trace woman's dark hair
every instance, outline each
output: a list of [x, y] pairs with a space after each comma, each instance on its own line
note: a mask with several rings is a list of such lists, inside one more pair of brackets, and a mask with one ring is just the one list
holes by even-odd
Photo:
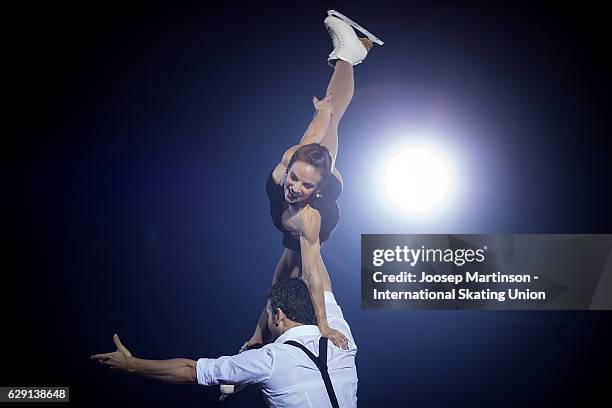
[[296, 150], [288, 164], [287, 169], [288, 171], [295, 161], [299, 160], [311, 165], [319, 170], [321, 174], [321, 182], [319, 183], [320, 189], [325, 184], [331, 172], [332, 160], [331, 154], [327, 148], [317, 143], [312, 143], [300, 147]]
[[280, 308], [287, 317], [292, 321], [308, 325], [316, 325], [316, 321], [313, 307], [310, 295], [306, 285], [300, 278], [289, 278], [291, 279], [276, 283], [272, 288], [269, 295], [270, 304], [272, 309], [272, 313], [276, 313], [276, 309]]

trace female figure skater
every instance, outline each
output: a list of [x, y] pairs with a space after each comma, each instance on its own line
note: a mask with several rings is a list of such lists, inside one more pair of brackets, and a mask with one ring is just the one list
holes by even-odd
[[[324, 23], [332, 38], [334, 49], [328, 57], [328, 64], [335, 69], [322, 101], [312, 98], [316, 113], [298, 144], [289, 148], [271, 173], [266, 188], [271, 206], [271, 214], [274, 224], [283, 234], [284, 250], [274, 273], [272, 284], [290, 277], [301, 276], [307, 284], [312, 298], [318, 326], [323, 336], [328, 337], [337, 347], [348, 348], [348, 341], [344, 335], [328, 326], [325, 312], [324, 291], [331, 291], [331, 285], [320, 254], [320, 245], [326, 241], [338, 223], [339, 211], [336, 201], [342, 190], [342, 178], [335, 166], [338, 144], [338, 125], [352, 98], [354, 90], [353, 66], [362, 62], [375, 41], [382, 46], [383, 42], [351, 20], [334, 10], [329, 10]], [[252, 337], [243, 347], [247, 349], [268, 343], [270, 335], [267, 325], [267, 313], [264, 308]], [[369, 38], [358, 38], [352, 26], [363, 32]]]
[[[328, 274], [320, 254], [320, 246], [330, 235], [338, 223], [339, 211], [336, 201], [342, 190], [342, 179], [335, 165], [338, 146], [338, 125], [352, 98], [354, 89], [353, 66], [362, 62], [375, 42], [382, 45], [382, 41], [340, 13], [330, 10], [324, 23], [332, 38], [334, 49], [328, 57], [328, 64], [335, 69], [323, 100], [312, 98], [316, 113], [299, 143], [289, 148], [269, 176], [266, 188], [271, 206], [271, 214], [274, 225], [282, 232], [284, 250], [274, 273], [272, 284], [293, 277], [302, 277], [309, 288], [318, 326], [322, 335], [328, 338], [338, 347], [348, 349], [348, 339], [340, 332], [329, 327], [325, 312], [324, 291], [332, 291]], [[258, 348], [273, 340], [267, 325], [268, 313], [264, 307], [251, 339], [241, 347], [240, 352], [253, 348]], [[239, 391], [243, 387], [230, 385], [221, 385], [222, 399], [229, 394]], [[369, 38], [358, 38], [352, 26], [363, 32]]]
[[[329, 327], [325, 310], [324, 291], [332, 291], [328, 274], [320, 254], [321, 244], [328, 239], [338, 223], [339, 209], [336, 201], [342, 190], [342, 178], [335, 165], [338, 148], [338, 125], [352, 98], [354, 89], [353, 66], [362, 63], [374, 43], [382, 45], [382, 41], [350, 19], [334, 10], [329, 10], [324, 24], [332, 39], [334, 49], [328, 56], [328, 64], [335, 69], [323, 100], [312, 97], [316, 113], [298, 144], [287, 149], [267, 180], [266, 189], [270, 203], [270, 213], [274, 224], [283, 235], [284, 250], [274, 272], [271, 284], [293, 277], [302, 277], [308, 287], [314, 308], [318, 326], [322, 336], [329, 338], [337, 347], [348, 349], [348, 339], [340, 332]], [[239, 352], [263, 346], [273, 340], [267, 324], [268, 314], [265, 306], [252, 337], [241, 347]], [[221, 385], [221, 401], [231, 394], [240, 391], [244, 386]], [[362, 32], [368, 38], [358, 38], [352, 27]]]

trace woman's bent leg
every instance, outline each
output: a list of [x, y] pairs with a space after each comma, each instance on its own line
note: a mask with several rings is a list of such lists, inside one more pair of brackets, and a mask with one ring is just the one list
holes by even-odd
[[[285, 249], [275, 269], [272, 284], [285, 280], [291, 277], [295, 277], [299, 276], [301, 265], [301, 258], [299, 253], [289, 249]], [[265, 304], [262, 313], [261, 313], [252, 337], [248, 342], [249, 345], [259, 344], [264, 345], [271, 341], [271, 334], [267, 325], [268, 317]]]

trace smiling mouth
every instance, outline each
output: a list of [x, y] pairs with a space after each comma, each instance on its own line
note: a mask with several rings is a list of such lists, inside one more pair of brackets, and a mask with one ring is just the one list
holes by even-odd
[[292, 192], [292, 190], [288, 188], [287, 191], [287, 195], [290, 200], [294, 200], [300, 197], [299, 196], [299, 195]]

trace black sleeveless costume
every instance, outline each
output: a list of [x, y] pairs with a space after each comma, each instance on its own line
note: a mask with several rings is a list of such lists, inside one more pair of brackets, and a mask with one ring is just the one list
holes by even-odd
[[[330, 174], [326, 183], [320, 191], [320, 197], [313, 196], [308, 199], [308, 204], [314, 209], [318, 210], [321, 216], [321, 226], [319, 236], [321, 244], [328, 239], [331, 234], [335, 229], [339, 220], [339, 208], [336, 201], [342, 190], [342, 186], [339, 180], [332, 174]], [[282, 222], [282, 215], [288, 204], [285, 199], [283, 187], [275, 182], [271, 172], [268, 178], [266, 186], [266, 190], [270, 203], [270, 212], [273, 222], [276, 227], [283, 235], [282, 242], [284, 247], [290, 249], [300, 252], [300, 246], [299, 237], [294, 236], [291, 232], [285, 229]]]

